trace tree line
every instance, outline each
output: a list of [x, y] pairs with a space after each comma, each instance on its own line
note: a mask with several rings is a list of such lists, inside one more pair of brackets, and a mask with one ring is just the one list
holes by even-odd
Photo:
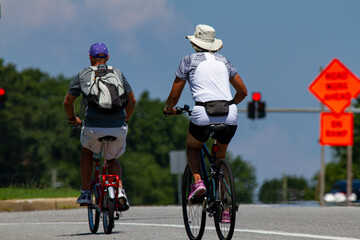
[[[38, 69], [29, 68], [18, 72], [15, 65], [10, 63], [5, 66], [4, 61], [0, 58], [0, 87], [6, 89], [7, 98], [4, 108], [0, 109], [0, 187], [17, 186], [50, 188], [52, 169], [56, 169], [58, 181], [61, 181], [63, 187], [80, 189], [81, 183], [79, 163], [81, 146], [79, 140], [80, 129], [73, 129], [69, 126], [63, 107], [63, 100], [72, 79], [61, 75], [54, 77]], [[177, 200], [177, 176], [170, 174], [169, 159], [169, 152], [173, 150], [181, 150], [185, 148], [185, 142], [189, 120], [186, 116], [169, 117], [165, 118], [162, 113], [165, 102], [159, 99], [151, 99], [149, 92], [143, 92], [138, 99], [135, 111], [129, 123], [126, 152], [119, 158], [123, 168], [124, 184], [132, 204], [150, 204], [154, 205], [175, 204]], [[228, 159], [231, 163], [236, 176], [237, 195], [241, 202], [252, 202], [256, 186], [255, 169], [249, 162], [245, 161], [239, 156], [232, 157], [229, 153]], [[80, 98], [75, 103], [77, 114], [80, 110]]]

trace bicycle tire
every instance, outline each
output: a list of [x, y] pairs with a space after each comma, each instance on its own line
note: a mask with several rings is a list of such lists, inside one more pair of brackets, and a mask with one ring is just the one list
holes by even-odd
[[190, 204], [188, 200], [188, 195], [190, 194], [191, 186], [194, 182], [194, 179], [191, 171], [189, 165], [187, 165], [184, 171], [182, 185], [182, 202], [183, 218], [186, 232], [190, 240], [200, 240], [203, 236], [205, 228], [206, 216], [206, 201], [205, 197], [201, 202], [195, 203]]
[[91, 191], [91, 204], [87, 207], [88, 211], [88, 220], [89, 226], [91, 233], [96, 233], [98, 230], [100, 219], [100, 214], [95, 204], [96, 203], [96, 199], [95, 193], [93, 188]]
[[107, 234], [111, 234], [114, 227], [114, 217], [115, 203], [115, 199], [111, 199], [108, 194], [106, 194], [104, 199], [103, 218], [103, 224], [104, 232]]
[[[219, 200], [216, 207], [216, 211], [214, 217], [214, 221], [217, 234], [220, 240], [229, 240], [232, 238], [234, 230], [236, 218], [236, 213], [237, 209], [236, 204], [236, 197], [235, 186], [232, 171], [229, 163], [224, 159], [220, 159], [216, 166], [216, 175], [215, 180], [216, 182], [215, 186], [216, 190], [215, 190], [219, 197]], [[230, 217], [230, 222], [223, 220], [222, 217], [223, 212], [228, 210]]]

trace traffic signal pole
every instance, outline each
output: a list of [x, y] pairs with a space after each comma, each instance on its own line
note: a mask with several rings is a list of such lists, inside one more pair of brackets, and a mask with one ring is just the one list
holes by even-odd
[[[264, 110], [268, 113], [316, 113], [327, 112], [331, 112], [331, 111], [326, 109], [322, 110], [322, 108], [266, 108], [266, 110]], [[348, 109], [343, 112], [350, 112], [359, 114], [360, 112], [360, 108], [353, 108], [350, 110]], [[238, 112], [247, 112], [247, 109], [238, 109]]]

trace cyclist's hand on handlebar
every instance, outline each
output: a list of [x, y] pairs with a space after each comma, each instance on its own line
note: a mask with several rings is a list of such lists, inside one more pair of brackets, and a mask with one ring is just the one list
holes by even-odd
[[77, 126], [81, 127], [82, 123], [81, 119], [79, 117], [75, 117], [75, 119], [69, 119], [69, 125], [74, 127]]
[[170, 115], [176, 115], [176, 111], [177, 112], [175, 108], [170, 108], [169, 110], [166, 106], [163, 111], [163, 113], [165, 116]]

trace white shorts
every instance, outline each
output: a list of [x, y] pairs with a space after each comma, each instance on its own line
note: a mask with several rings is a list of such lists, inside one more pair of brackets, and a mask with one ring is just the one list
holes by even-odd
[[106, 158], [109, 160], [113, 159], [118, 158], [125, 152], [126, 144], [126, 139], [128, 128], [127, 126], [116, 128], [106, 128], [86, 127], [82, 127], [80, 138], [80, 141], [83, 147], [87, 148], [95, 153], [100, 153], [101, 149], [101, 144], [98, 140], [98, 138], [106, 136], [113, 136], [117, 138], [116, 140], [107, 144], [107, 154]]

